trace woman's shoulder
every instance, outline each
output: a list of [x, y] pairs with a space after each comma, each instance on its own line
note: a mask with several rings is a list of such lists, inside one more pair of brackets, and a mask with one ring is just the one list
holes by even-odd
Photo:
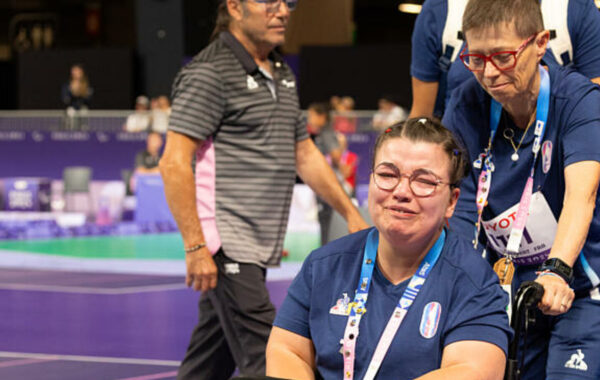
[[442, 257], [444, 265], [448, 267], [444, 270], [452, 270], [457, 281], [465, 280], [472, 284], [474, 287], [479, 288], [487, 287], [492, 283], [498, 283], [498, 278], [487, 261], [483, 258], [481, 253], [474, 248], [472, 243], [462, 235], [449, 231], [447, 237]]
[[569, 68], [556, 65], [548, 65], [548, 70], [550, 78], [550, 82], [551, 92], [554, 97], [571, 101], [580, 99], [591, 91], [595, 92], [600, 90], [598, 86], [592, 82], [586, 77], [572, 68]]
[[314, 261], [327, 259], [333, 257], [333, 256], [346, 255], [353, 257], [357, 254], [362, 254], [368, 234], [375, 229], [373, 228], [362, 230], [352, 234], [347, 235], [332, 241], [317, 249], [312, 252], [306, 260]]

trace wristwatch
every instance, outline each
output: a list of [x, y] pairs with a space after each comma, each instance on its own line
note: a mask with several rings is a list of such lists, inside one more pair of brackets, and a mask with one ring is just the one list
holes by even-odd
[[572, 282], [573, 276], [573, 269], [567, 264], [559, 258], [550, 258], [543, 263], [540, 267], [540, 272], [549, 271], [558, 275], [564, 279], [568, 283]]

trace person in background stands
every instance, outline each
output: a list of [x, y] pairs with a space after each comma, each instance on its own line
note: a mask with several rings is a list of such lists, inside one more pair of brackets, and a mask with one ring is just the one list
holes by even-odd
[[356, 185], [356, 176], [359, 159], [358, 155], [348, 149], [348, 144], [346, 135], [342, 133], [336, 133], [337, 138], [341, 153], [338, 165], [338, 170], [341, 175], [342, 186], [349, 196], [354, 197]]
[[[307, 128], [310, 136], [321, 153], [327, 158], [329, 163], [336, 174], [339, 166], [341, 152], [336, 135], [331, 126], [330, 121], [330, 109], [326, 103], [311, 103], [307, 110], [308, 117], [307, 122]], [[327, 242], [333, 209], [330, 205], [319, 197], [317, 197], [318, 215], [321, 237], [321, 244], [323, 245]]]
[[61, 93], [62, 93], [62, 100], [67, 109], [80, 110], [89, 108], [93, 94], [93, 89], [90, 85], [86, 72], [81, 64], [75, 64], [71, 66], [69, 81], [63, 85]]
[[83, 118], [90, 105], [94, 90], [90, 85], [86, 72], [81, 64], [75, 64], [71, 66], [69, 81], [62, 86], [61, 93], [62, 102], [66, 107], [65, 129], [76, 129], [85, 128], [87, 123], [87, 119]]
[[124, 130], [128, 132], [145, 132], [150, 130], [151, 122], [151, 114], [149, 110], [150, 102], [148, 98], [145, 95], [141, 95], [136, 98], [135, 107], [135, 113], [128, 116], [126, 122], [124, 126]]
[[373, 117], [372, 125], [375, 130], [382, 131], [388, 127], [399, 122], [404, 121], [407, 117], [407, 112], [403, 108], [398, 105], [388, 96], [384, 96], [378, 100], [378, 110]]
[[347, 133], [352, 133], [356, 132], [356, 119], [352, 112], [354, 108], [355, 103], [353, 98], [349, 96], [344, 96], [338, 101], [334, 99], [335, 110], [336, 114], [333, 118], [333, 128], [336, 132]]
[[166, 133], [168, 128], [168, 123], [171, 110], [170, 102], [167, 96], [162, 95], [152, 100], [151, 104], [152, 122], [152, 131], [162, 133]]
[[136, 184], [136, 175], [153, 174], [159, 174], [159, 170], [158, 166], [160, 159], [161, 149], [163, 145], [163, 139], [162, 135], [156, 132], [150, 132], [147, 137], [145, 149], [138, 152], [135, 157], [134, 170], [129, 182], [129, 187], [131, 192], [135, 192]]

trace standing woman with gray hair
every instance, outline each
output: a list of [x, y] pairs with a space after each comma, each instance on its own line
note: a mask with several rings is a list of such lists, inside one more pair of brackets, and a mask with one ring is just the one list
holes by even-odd
[[534, 330], [530, 329], [522, 379], [600, 379], [600, 295], [598, 291], [600, 267], [600, 212], [597, 193], [600, 175], [600, 88], [579, 73], [553, 65], [541, 66], [550, 34], [544, 27], [538, 0], [470, 0], [463, 15], [463, 31], [468, 45], [459, 57], [474, 76], [455, 91], [443, 121], [463, 142], [473, 166], [471, 176], [464, 181], [454, 217], [450, 222], [450, 228], [460, 231], [476, 245], [485, 246], [503, 284], [512, 284], [513, 293], [523, 281], [534, 280], [543, 286], [545, 293], [538, 306], [541, 312]]

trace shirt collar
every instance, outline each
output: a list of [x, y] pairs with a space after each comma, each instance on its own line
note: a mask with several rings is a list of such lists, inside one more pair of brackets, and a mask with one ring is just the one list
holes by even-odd
[[[258, 66], [254, 60], [245, 48], [235, 37], [235, 36], [228, 31], [225, 31], [220, 33], [219, 37], [221, 41], [227, 45], [231, 50], [248, 74], [252, 75], [258, 72]], [[273, 61], [276, 69], [282, 67], [283, 59], [276, 51], [271, 51], [268, 58]]]

